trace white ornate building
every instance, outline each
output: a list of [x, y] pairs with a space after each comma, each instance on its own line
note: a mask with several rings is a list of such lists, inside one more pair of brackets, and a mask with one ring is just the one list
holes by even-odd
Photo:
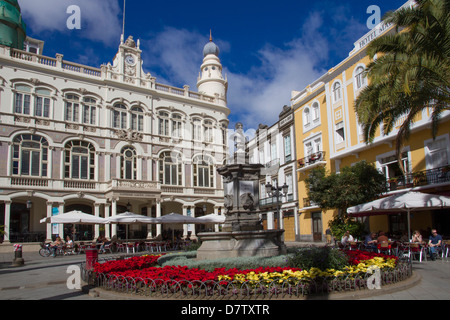
[[[227, 153], [226, 131], [228, 126], [227, 81], [223, 76], [218, 47], [211, 41], [205, 46], [203, 63], [198, 81], [198, 92], [192, 92], [188, 86], [178, 88], [157, 83], [155, 78], [143, 71], [140, 44], [129, 37], [125, 42], [123, 36], [113, 63], [94, 68], [66, 61], [59, 54], [54, 58], [0, 44], [0, 153], [3, 159], [0, 163], [0, 223], [5, 226], [5, 241], [27, 242], [49, 239], [56, 234], [63, 235], [63, 226], [51, 226], [38, 222], [44, 217], [73, 210], [80, 210], [97, 216], [106, 217], [127, 211], [156, 217], [174, 212], [186, 215], [197, 216], [221, 211], [224, 196], [221, 179], [215, 168], [222, 164]], [[195, 235], [195, 226], [131, 226], [129, 238], [144, 238], [161, 234], [168, 228], [182, 230], [185, 235], [190, 231]], [[124, 226], [77, 227], [80, 238], [85, 235], [90, 239], [102, 234], [108, 237], [124, 235]], [[32, 47], [33, 39], [28, 38], [26, 49]]]

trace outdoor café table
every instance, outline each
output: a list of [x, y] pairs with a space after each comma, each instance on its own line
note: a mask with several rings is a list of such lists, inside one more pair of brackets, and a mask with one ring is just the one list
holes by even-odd
[[130, 252], [132, 248], [132, 252], [135, 253], [135, 243], [129, 242], [127, 244], [126, 242], [126, 247], [127, 253], [131, 253]]

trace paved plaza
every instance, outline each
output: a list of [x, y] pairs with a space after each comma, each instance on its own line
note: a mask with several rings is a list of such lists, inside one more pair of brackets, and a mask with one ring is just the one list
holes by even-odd
[[[70, 290], [67, 286], [67, 279], [71, 276], [67, 272], [69, 266], [79, 264], [85, 260], [85, 255], [64, 256], [43, 258], [36, 252], [24, 252], [23, 257], [25, 261], [25, 265], [21, 267], [10, 267], [15, 253], [0, 253], [0, 300], [108, 300], [112, 299], [119, 300], [132, 298], [115, 294], [94, 296], [79, 290]], [[414, 276], [408, 280], [394, 286], [384, 287], [380, 290], [357, 292], [351, 292], [343, 294], [334, 294], [322, 297], [322, 299], [335, 300], [450, 300], [450, 257], [433, 261], [413, 262]]]

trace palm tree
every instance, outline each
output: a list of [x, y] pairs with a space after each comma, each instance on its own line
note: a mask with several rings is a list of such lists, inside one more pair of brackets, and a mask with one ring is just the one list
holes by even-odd
[[386, 136], [393, 130], [398, 120], [404, 116], [404, 120], [399, 129], [396, 140], [396, 151], [399, 159], [404, 142], [409, 138], [411, 126], [425, 108], [430, 108], [431, 112], [433, 138], [436, 137], [439, 123], [443, 112], [449, 110], [450, 50], [450, 14], [450, 1], [444, 0], [416, 0], [416, 6], [409, 8], [403, 8], [395, 12], [388, 13], [385, 18], [385, 22], [396, 24], [396, 33], [387, 35], [374, 40], [368, 47], [367, 51], [370, 57], [377, 55], [377, 59], [368, 66], [366, 71], [371, 83], [363, 90], [355, 102], [355, 109], [358, 115], [358, 119], [362, 126], [366, 143], [373, 142], [378, 128], [382, 125], [382, 131]]

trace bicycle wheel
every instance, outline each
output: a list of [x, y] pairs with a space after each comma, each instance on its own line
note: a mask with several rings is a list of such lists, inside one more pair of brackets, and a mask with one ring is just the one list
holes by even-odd
[[39, 251], [39, 253], [42, 257], [46, 257], [50, 256], [51, 253], [50, 250], [49, 250], [45, 248], [41, 248]]

